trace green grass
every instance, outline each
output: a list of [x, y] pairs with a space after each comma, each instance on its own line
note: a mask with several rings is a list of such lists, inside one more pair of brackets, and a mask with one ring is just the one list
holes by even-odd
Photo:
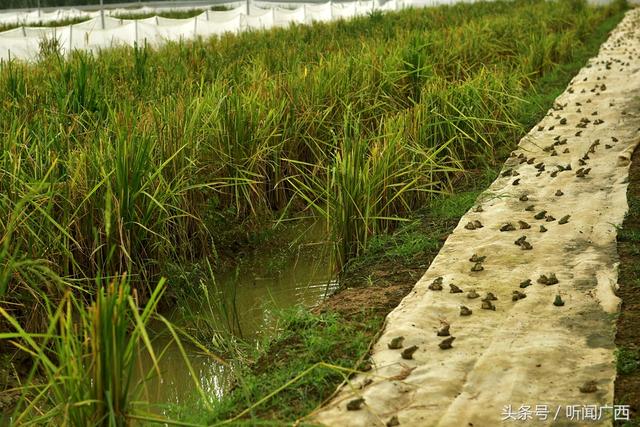
[[[88, 307], [71, 292], [67, 292], [57, 307], [46, 303], [50, 321], [45, 334], [32, 334], [24, 330], [15, 319], [4, 309], [0, 308], [0, 314], [6, 322], [10, 323], [14, 332], [0, 333], [0, 339], [11, 340], [16, 347], [33, 355], [34, 363], [24, 387], [20, 401], [16, 405], [13, 423], [17, 425], [114, 426], [126, 426], [135, 387], [131, 380], [136, 354], [142, 344], [156, 363], [156, 357], [145, 330], [145, 326], [157, 303], [162, 289], [162, 283], [152, 296], [146, 308], [139, 313], [126, 279], [101, 286], [94, 302]], [[32, 381], [40, 378], [40, 373], [44, 381]]]
[[640, 215], [640, 198], [630, 195], [628, 202], [629, 208], [628, 215], [635, 216], [636, 216]]
[[[213, 413], [208, 414], [200, 420], [210, 424], [237, 416], [242, 408], [251, 408], [233, 425], [254, 425], [262, 420], [267, 425], [279, 425], [290, 422], [315, 409], [334, 389], [336, 384], [363, 365], [358, 356], [366, 356], [373, 337], [381, 326], [384, 318], [378, 314], [364, 312], [353, 318], [346, 319], [338, 315], [331, 314], [315, 315], [303, 310], [281, 313], [282, 332], [277, 339], [270, 342], [258, 353], [256, 363], [241, 373], [236, 389], [222, 400]], [[263, 399], [277, 390], [281, 390], [269, 398]]]
[[[32, 360], [31, 368], [22, 385], [2, 392], [20, 391], [20, 397], [14, 406], [10, 425], [48, 425], [76, 427], [96, 426], [107, 427], [122, 427], [132, 425], [132, 420], [149, 421], [147, 405], [139, 400], [146, 390], [145, 379], [134, 381], [134, 373], [141, 354], [146, 353], [151, 361], [149, 372], [142, 374], [148, 378], [161, 374], [158, 362], [166, 349], [153, 347], [147, 328], [150, 319], [157, 318], [163, 323], [181, 352], [185, 364], [194, 384], [194, 391], [206, 409], [212, 410], [209, 398], [204, 392], [184, 350], [181, 337], [196, 342], [155, 312], [165, 287], [164, 280], [157, 285], [145, 305], [140, 305], [137, 293], [131, 289], [126, 275], [111, 281], [101, 280], [96, 283], [98, 290], [92, 302], [77, 296], [71, 290], [67, 291], [56, 306], [43, 296], [49, 323], [43, 333], [32, 333], [24, 329], [10, 311], [0, 307], [0, 319], [10, 325], [9, 331], [0, 333], [0, 339], [31, 356]], [[226, 362], [200, 345], [200, 351], [222, 364]]]
[[626, 375], [630, 374], [640, 369], [640, 351], [622, 347], [617, 349], [616, 351], [617, 371], [619, 374]]
[[480, 173], [472, 174], [455, 186], [459, 190], [455, 193], [436, 196], [423, 208], [415, 212], [408, 221], [401, 224], [394, 233], [382, 234], [375, 236], [364, 253], [350, 262], [345, 270], [347, 279], [357, 270], [368, 270], [383, 262], [396, 262], [401, 265], [408, 266], [423, 261], [425, 254], [437, 252], [442, 244], [441, 238], [449, 234], [458, 221], [474, 204], [480, 194], [496, 176], [497, 170], [489, 168]]
[[640, 242], [640, 231], [638, 230], [628, 230], [622, 229], [620, 233], [619, 234], [619, 240], [622, 241], [636, 244]]

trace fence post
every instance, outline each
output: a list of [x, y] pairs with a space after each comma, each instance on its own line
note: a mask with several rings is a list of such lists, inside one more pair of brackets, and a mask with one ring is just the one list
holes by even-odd
[[100, 8], [101, 26], [102, 30], [106, 29], [105, 28], [104, 11], [104, 7], [103, 0], [100, 0]]
[[249, 16], [250, 14], [250, 9], [249, 0], [246, 0], [246, 15]]

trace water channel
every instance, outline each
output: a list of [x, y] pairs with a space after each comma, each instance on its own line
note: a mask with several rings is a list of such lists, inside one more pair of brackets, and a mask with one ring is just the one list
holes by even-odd
[[[235, 268], [215, 275], [215, 283], [203, 283], [212, 299], [230, 289], [234, 290], [236, 335], [250, 345], [258, 345], [260, 340], [273, 335], [277, 328], [276, 313], [280, 310], [298, 306], [311, 307], [319, 303], [337, 288], [338, 282], [331, 268], [330, 255], [323, 245], [301, 244], [296, 255], [285, 259], [277, 258], [278, 267], [274, 269], [274, 251], [260, 252], [244, 257]], [[147, 381], [140, 398], [161, 408], [165, 405], [190, 403], [197, 397], [194, 382], [178, 346], [173, 343], [165, 328], [158, 322], [151, 325], [154, 335], [154, 349], [166, 348], [160, 360], [160, 376], [155, 375]], [[184, 345], [192, 368], [205, 393], [215, 400], [224, 394], [230, 383], [230, 368], [221, 364], [192, 345]], [[220, 324], [219, 310], [211, 309], [204, 296], [188, 306], [191, 316], [197, 316], [206, 323]], [[185, 309], [164, 314], [179, 326]], [[143, 357], [139, 365], [142, 372], [148, 372], [153, 365], [148, 357]], [[161, 409], [153, 412], [166, 412]], [[141, 376], [138, 372], [137, 379]]]

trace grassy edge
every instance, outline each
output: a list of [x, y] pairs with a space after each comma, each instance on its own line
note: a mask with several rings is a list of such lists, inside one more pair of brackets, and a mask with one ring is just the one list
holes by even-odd
[[615, 383], [614, 402], [618, 405], [630, 405], [630, 421], [616, 421], [615, 426], [628, 427], [640, 427], [640, 359], [640, 285], [640, 149], [637, 148], [632, 157], [632, 162], [629, 174], [629, 185], [627, 189], [627, 197], [629, 208], [622, 226], [618, 231], [617, 242], [620, 261], [617, 296], [622, 299], [622, 304], [617, 321], [616, 346], [616, 357], [617, 377]]

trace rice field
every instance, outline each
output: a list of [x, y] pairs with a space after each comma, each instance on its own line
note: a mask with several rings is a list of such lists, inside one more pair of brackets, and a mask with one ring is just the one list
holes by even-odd
[[[572, 62], [576, 49], [588, 41], [593, 28], [625, 7], [621, 2], [597, 9], [577, 0], [519, 0], [467, 4], [372, 15], [358, 19], [169, 44], [155, 51], [143, 46], [105, 50], [96, 56], [79, 51], [64, 59], [53, 46], [43, 45], [38, 64], [0, 63], [0, 338], [17, 340], [44, 364], [51, 379], [71, 367], [66, 378], [81, 379], [82, 365], [60, 367], [51, 359], [48, 350], [108, 369], [94, 373], [116, 384], [130, 371], [131, 358], [123, 357], [120, 367], [105, 368], [98, 346], [119, 345], [112, 350], [128, 356], [131, 346], [122, 333], [131, 327], [137, 332], [128, 338], [147, 344], [143, 326], [148, 316], [138, 316], [137, 306], [155, 307], [167, 265], [186, 265], [217, 257], [217, 236], [225, 230], [224, 217], [246, 222], [280, 221], [311, 216], [322, 222], [338, 268], [364, 252], [373, 236], [389, 232], [436, 194], [455, 190], [460, 174], [494, 164], [513, 147], [530, 123], [523, 119], [535, 83], [562, 64]], [[46, 422], [76, 425], [126, 425], [132, 391], [125, 387], [108, 388], [118, 396], [97, 395], [87, 384], [68, 383], [80, 393], [42, 391], [41, 401], [20, 404], [21, 416], [40, 420], [38, 406], [59, 409], [46, 412]], [[91, 400], [93, 406], [79, 408], [72, 421], [58, 405]], [[102, 310], [123, 315], [129, 324], [101, 321]], [[84, 330], [94, 348], [72, 338]], [[58, 341], [29, 336], [30, 332], [56, 335]], [[71, 332], [75, 317], [84, 325]]]

